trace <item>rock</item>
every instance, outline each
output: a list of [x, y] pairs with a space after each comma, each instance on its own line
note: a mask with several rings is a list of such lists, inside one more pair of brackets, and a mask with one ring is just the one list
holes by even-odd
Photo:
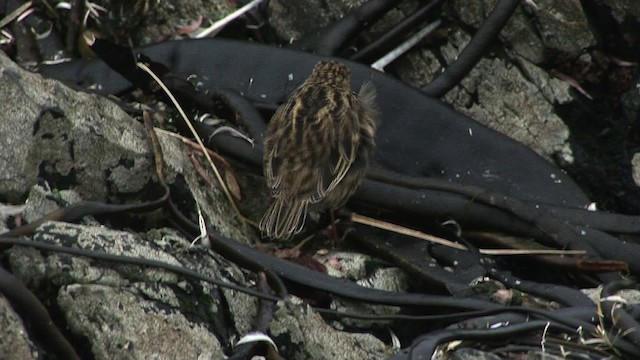
[[[15, 246], [1, 260], [59, 315], [56, 320], [76, 342], [80, 339], [89, 358], [223, 358], [239, 336], [251, 330], [257, 311], [256, 300], [248, 295], [187, 278], [168, 271], [115, 263]], [[0, 200], [16, 204], [26, 203], [24, 218], [31, 221], [57, 208], [86, 199], [113, 203], [142, 202], [159, 193], [148, 138], [144, 128], [110, 100], [80, 92], [20, 69], [0, 52], [0, 168]], [[550, 76], [544, 68], [550, 52], [562, 53], [592, 62], [592, 56], [583, 50], [595, 45], [596, 30], [588, 25], [580, 1], [555, 2], [548, 0], [536, 0], [539, 9], [521, 6], [499, 37], [506, 47], [496, 46], [445, 100], [460, 111], [527, 144], [549, 159], [559, 157], [569, 162], [573, 156], [567, 141], [569, 132], [553, 108], [575, 101], [568, 84]], [[192, 240], [159, 226], [147, 232], [108, 229], [111, 224], [87, 217], [78, 225], [49, 222], [40, 227], [32, 240], [157, 260], [182, 266], [224, 281], [253, 286], [253, 276], [203, 247], [189, 245]], [[364, 326], [360, 321], [328, 323], [296, 298], [279, 302], [270, 330], [286, 359], [388, 358], [392, 350], [373, 335], [339, 331], [345, 326]], [[219, 187], [206, 187], [188, 159], [190, 154], [177, 138], [159, 134], [165, 154], [167, 179], [183, 210], [193, 216], [197, 202], [206, 217], [220, 232], [248, 244], [257, 239], [257, 233], [238, 219]], [[450, 36], [414, 50], [388, 68], [402, 79], [420, 87], [451, 62], [468, 42], [473, 29], [481, 23], [497, 0], [457, 1], [445, 8]], [[272, 0], [269, 5], [274, 26], [283, 39], [298, 39], [317, 29], [308, 24], [324, 25], [340, 17], [365, 0], [292, 1]], [[216, 20], [215, 10], [231, 11], [226, 1], [201, 1], [189, 3], [160, 2], [146, 12], [143, 29], [131, 36], [142, 43], [171, 37], [179, 26], [188, 24], [202, 14], [206, 20]], [[12, 357], [34, 359], [45, 356], [21, 318], [0, 298], [3, 334], [0, 340], [0, 358]], [[392, 290], [406, 290], [406, 280], [395, 267], [374, 272], [359, 283]], [[636, 1], [602, 1], [620, 23], [640, 16]], [[260, 180], [251, 174], [237, 174], [242, 190], [262, 191]], [[418, 6], [409, 0], [384, 19], [397, 21]], [[240, 205], [243, 211], [257, 208], [260, 196], [245, 195]], [[633, 158], [634, 180], [640, 185], [640, 154]], [[354, 309], [353, 303], [334, 301], [332, 307]], [[363, 310], [374, 312], [390, 311], [388, 307], [376, 306]], [[376, 35], [384, 32], [389, 24], [374, 25]], [[129, 30], [112, 25], [116, 37]], [[8, 206], [1, 206], [2, 217], [12, 216]], [[460, 356], [479, 355], [479, 351], [458, 351]], [[365, 273], [355, 268], [351, 280]]]
[[[108, 38], [121, 40], [123, 44], [138, 46], [175, 38], [180, 38], [183, 30], [188, 34], [190, 26], [195, 30], [199, 27], [207, 27], [235, 10], [234, 4], [228, 1], [218, 0], [178, 0], [167, 2], [162, 1], [150, 3], [138, 2], [111, 2], [113, 6], [106, 5], [108, 12], [117, 16], [99, 16], [100, 30]], [[201, 26], [191, 26], [197, 23]]]
[[[582, 6], [578, 0], [569, 0], [560, 2], [549, 0], [535, 0], [535, 6], [523, 4], [514, 14], [502, 31], [500, 35], [504, 42], [512, 46], [514, 52], [534, 63], [539, 64], [547, 59], [545, 53], [550, 50], [565, 53], [572, 57], [576, 57], [584, 53], [587, 48], [595, 45], [596, 41], [589, 27], [588, 21]], [[476, 28], [482, 24], [497, 2], [497, 0], [486, 0], [470, 2], [462, 0], [455, 0], [452, 5], [454, 12], [463, 22]]]
[[365, 2], [364, 0], [331, 0], [327, 1], [321, 0], [300, 1], [290, 0], [274, 0], [269, 2], [269, 16], [271, 23], [279, 37], [289, 42], [300, 40], [304, 37], [315, 32], [347, 14], [350, 9], [356, 8], [361, 4]]
[[[74, 345], [87, 356], [98, 359], [124, 358], [221, 359], [238, 338], [253, 328], [257, 311], [257, 301], [254, 297], [151, 267], [120, 264], [56, 252], [42, 252], [33, 248], [14, 247], [3, 253], [11, 271], [48, 305], [56, 308], [58, 325], [84, 343]], [[2, 128], [0, 162], [3, 171], [0, 192], [3, 198], [26, 204], [23, 215], [25, 220], [32, 221], [53, 210], [84, 200], [127, 203], [146, 201], [158, 192], [147, 134], [142, 126], [112, 102], [102, 97], [72, 90], [61, 84], [20, 69], [0, 52], [0, 82], [7, 85], [0, 89], [5, 100], [0, 105], [0, 112], [14, 114], [1, 123]], [[210, 277], [251, 287], [254, 274], [245, 272], [203, 246], [196, 246], [173, 230], [156, 227], [144, 233], [110, 229], [92, 217], [85, 217], [80, 225], [49, 221], [40, 226], [32, 237], [33, 241], [157, 261], [188, 268]], [[329, 358], [329, 354], [353, 354], [353, 358], [385, 358], [386, 346], [372, 335], [347, 333], [331, 328], [317, 313], [284, 307], [271, 325], [284, 340], [280, 341], [288, 359]], [[165, 133], [158, 133], [164, 154], [166, 177], [174, 194], [181, 194], [180, 204], [186, 213], [195, 212], [195, 202], [214, 228], [232, 238], [248, 243], [256, 240], [257, 233], [238, 219], [219, 188], [210, 188], [194, 169], [187, 150], [180, 140]], [[20, 354], [20, 358], [37, 358], [41, 350], [30, 337], [31, 333], [5, 302], [0, 307], [7, 310], [5, 320], [15, 332], [7, 333], [0, 342], [0, 353]], [[251, 185], [257, 182], [253, 177], [239, 174], [240, 183], [259, 192], [265, 189]], [[153, 216], [128, 219], [133, 223], [153, 220]], [[297, 328], [287, 328], [294, 321]]]
[[[4, 85], [0, 91], [0, 95], [5, 99], [0, 106], [0, 113], [13, 114], [0, 124], [0, 148], [7, 150], [0, 152], [0, 193], [10, 202], [21, 202], [39, 178], [46, 179], [51, 191], [58, 191], [72, 188], [84, 200], [119, 202], [147, 201], [150, 194], [149, 186], [158, 189], [148, 137], [142, 124], [134, 120], [114, 103], [102, 97], [72, 90], [58, 82], [46, 79], [21, 69], [0, 52], [0, 80]], [[159, 138], [163, 149], [166, 165], [167, 182], [179, 186], [185, 182], [189, 185], [196, 202], [213, 225], [225, 234], [247, 242], [257, 234], [235, 216], [225, 216], [234, 212], [220, 188], [210, 189], [199, 186], [200, 176], [191, 164], [188, 151], [177, 138], [160, 133]], [[188, 211], [195, 212], [195, 204], [191, 202]]]
[[277, 343], [289, 343], [294, 348], [286, 352], [291, 354], [291, 359], [304, 359], [325, 360], [342, 359], [347, 360], [354, 359], [386, 359], [390, 355], [382, 342], [370, 334], [352, 334], [336, 330], [327, 324], [320, 315], [312, 311], [309, 306], [294, 298], [289, 301], [279, 302], [270, 327], [270, 332], [275, 339]]
[[[512, 47], [513, 52], [535, 64], [539, 64], [545, 61], [545, 45], [542, 40], [538, 35], [536, 27], [531, 18], [530, 12], [524, 2], [514, 13], [499, 35], [501, 39]], [[462, 0], [456, 0], [452, 2], [452, 10], [455, 16], [460, 19], [463, 23], [476, 29], [481, 26], [498, 1], [494, 0], [486, 0], [469, 2]]]
[[602, 0], [599, 2], [603, 3], [609, 7], [611, 11], [611, 14], [616, 21], [621, 24], [626, 21], [628, 17], [635, 17], [636, 21], [640, 21], [640, 2], [633, 0]]
[[[573, 160], [572, 152], [568, 142], [569, 132], [562, 120], [555, 112], [554, 105], [565, 103], [573, 99], [569, 93], [569, 85], [551, 77], [544, 71], [526, 59], [520, 58], [521, 68], [507, 59], [495, 58], [483, 58], [462, 81], [443, 98], [458, 110], [485, 125], [507, 135], [524, 144], [549, 160], [558, 157], [569, 163]], [[397, 61], [398, 74], [402, 80], [418, 87], [426, 83], [425, 77], [432, 78], [439, 70], [441, 65], [434, 51], [425, 49], [410, 52], [405, 59]], [[463, 31], [457, 31], [450, 34], [449, 41], [438, 50], [443, 59], [448, 63], [452, 62], [470, 38]]]
[[166, 308], [166, 304], [148, 300], [145, 295], [134, 291], [92, 284], [76, 284], [62, 287], [56, 300], [65, 313], [70, 330], [89, 338], [92, 352], [96, 359], [120, 358], [137, 359], [162, 358], [181, 359], [220, 359], [224, 357], [221, 345], [215, 336], [203, 325], [192, 322], [177, 310]]
[[[96, 359], [119, 358], [144, 359], [156, 357], [178, 359], [206, 358], [218, 359], [223, 357], [222, 347], [211, 328], [211, 324], [226, 316], [224, 308], [216, 301], [218, 289], [211, 285], [187, 281], [173, 273], [152, 268], [93, 261], [86, 258], [57, 253], [44, 255], [35, 249], [18, 247], [9, 250], [9, 263], [15, 275], [34, 288], [49, 289], [54, 293], [47, 297], [54, 299], [71, 332], [86, 339], [93, 355]], [[134, 234], [97, 227], [59, 223], [44, 223], [33, 237], [35, 241], [159, 261], [178, 266], [185, 266], [212, 277], [222, 278], [221, 270], [205, 248], [192, 247], [188, 241], [174, 235], [173, 231], [155, 231], [149, 234], [148, 241]], [[199, 253], [198, 265], [194, 253]], [[182, 345], [176, 348], [175, 342]]]
[[3, 150], [0, 154], [0, 193], [10, 201], [15, 202], [23, 200], [38, 178], [48, 178], [50, 186], [61, 189], [73, 186], [85, 199], [106, 200], [109, 188], [130, 194], [140, 191], [152, 176], [151, 159], [143, 126], [132, 119], [114, 103], [103, 98], [82, 92], [73, 91], [61, 83], [43, 78], [39, 75], [22, 70], [2, 53], [0, 53], [0, 81], [3, 85], [0, 94], [4, 100], [0, 105], [0, 114], [10, 114], [0, 124], [0, 146]]
[[545, 46], [550, 49], [565, 53], [572, 57], [576, 57], [582, 54], [588, 48], [595, 45], [596, 41], [590, 29], [587, 17], [579, 0], [566, 0], [561, 2], [550, 0], [537, 0], [536, 3], [538, 7], [534, 12], [537, 22], [537, 27]]
[[[20, 203], [28, 196], [24, 217], [31, 222], [56, 208], [83, 200], [130, 203], [149, 200], [157, 190], [148, 136], [142, 125], [124, 112], [114, 103], [102, 97], [72, 90], [59, 83], [21, 69], [0, 52], [0, 92], [4, 100], [0, 105], [0, 114], [13, 114], [3, 118], [0, 140], [0, 193], [3, 199]], [[127, 358], [223, 358], [222, 347], [215, 333], [215, 325], [226, 330], [221, 339], [229, 339], [229, 333], [247, 331], [255, 314], [255, 299], [227, 292], [229, 298], [222, 303], [219, 289], [210, 285], [192, 284], [170, 272], [104, 263], [95, 263], [85, 258], [61, 254], [42, 254], [35, 249], [15, 247], [8, 251], [10, 270], [42, 297], [51, 300], [64, 316], [71, 332], [86, 339], [95, 359], [113, 358], [117, 353]], [[34, 239], [110, 253], [154, 259], [191, 268], [215, 278], [223, 278], [218, 265], [231, 266], [204, 248], [190, 246], [191, 240], [163, 231], [141, 235], [130, 232], [109, 230], [94, 220], [85, 218], [85, 225], [50, 223], [40, 228]], [[218, 188], [209, 188], [194, 169], [185, 146], [176, 137], [160, 134], [159, 139], [164, 151], [167, 179], [174, 192], [183, 194], [181, 205], [189, 212], [195, 212], [195, 201], [216, 229], [240, 241], [248, 242], [256, 237], [256, 232], [236, 218], [226, 198]], [[17, 337], [7, 336], [0, 351], [24, 354], [21, 358], [35, 358], [39, 350], [29, 340], [30, 331], [21, 326], [18, 318], [16, 325]], [[215, 318], [227, 319], [229, 308], [235, 312], [233, 317], [240, 329]], [[225, 276], [240, 276], [236, 281], [245, 282], [241, 270], [225, 270]], [[168, 339], [177, 337], [184, 347], [177, 347]], [[46, 186], [37, 185], [40, 178]]]
[[16, 313], [11, 305], [4, 296], [0, 296], [0, 327], [2, 330], [2, 336], [0, 336], [0, 358], [5, 359], [22, 359], [27, 360], [31, 359], [35, 360], [41, 358], [42, 354], [30, 338], [25, 325], [20, 316]]
[[[329, 254], [315, 257], [326, 267], [328, 274], [334, 277], [348, 279], [364, 287], [396, 292], [409, 292], [410, 288], [409, 276], [400, 268], [386, 266], [370, 256], [358, 253], [338, 252], [330, 252]], [[334, 298], [331, 303], [330, 308], [337, 311], [364, 314], [373, 314], [382, 315], [397, 314], [401, 309], [395, 306], [372, 304], [368, 304], [342, 298]], [[365, 330], [378, 326], [384, 326], [384, 321], [375, 321], [353, 318], [344, 318], [334, 321], [333, 326], [346, 326], [352, 329], [361, 329]]]
[[631, 165], [633, 170], [632, 173], [633, 178], [634, 182], [637, 186], [640, 186], [640, 153], [637, 153], [633, 155]]

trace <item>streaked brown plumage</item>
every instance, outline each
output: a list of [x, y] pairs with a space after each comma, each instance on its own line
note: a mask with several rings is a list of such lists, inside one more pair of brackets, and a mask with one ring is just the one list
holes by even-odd
[[374, 137], [378, 122], [378, 114], [375, 109], [375, 90], [370, 82], [363, 85], [359, 94], [352, 91], [350, 85], [350, 71], [345, 65], [335, 61], [321, 61], [316, 64], [310, 76], [275, 113], [269, 124], [265, 142], [264, 173], [274, 201], [261, 220], [260, 229], [268, 238], [285, 239], [301, 231], [304, 224], [308, 207], [335, 209], [343, 205], [355, 190], [365, 173], [369, 156], [374, 146]]

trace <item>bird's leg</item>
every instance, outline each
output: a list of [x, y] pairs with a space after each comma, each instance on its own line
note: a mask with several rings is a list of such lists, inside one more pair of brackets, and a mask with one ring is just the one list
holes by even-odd
[[329, 226], [330, 238], [330, 242], [331, 248], [335, 248], [339, 242], [339, 239], [337, 231], [336, 220], [335, 213], [333, 209], [329, 209], [330, 224]]

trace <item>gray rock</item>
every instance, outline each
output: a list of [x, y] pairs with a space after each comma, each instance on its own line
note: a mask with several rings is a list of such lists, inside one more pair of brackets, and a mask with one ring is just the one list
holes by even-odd
[[[523, 57], [536, 64], [542, 63], [545, 59], [545, 45], [542, 40], [538, 35], [536, 27], [531, 15], [531, 10], [523, 3], [514, 13], [499, 35], [500, 39], [511, 46], [513, 52]], [[455, 16], [460, 19], [463, 23], [474, 28], [479, 28], [493, 9], [498, 0], [486, 0], [472, 1], [456, 0], [452, 2], [452, 10]]]
[[[74, 91], [59, 83], [23, 70], [0, 52], [0, 97], [6, 100], [0, 103], [0, 134], [0, 146], [3, 150], [0, 154], [0, 191], [10, 202], [22, 200], [36, 181], [37, 177], [48, 177], [58, 179], [61, 186], [72, 187], [87, 199], [106, 200], [109, 189], [114, 188], [125, 193], [139, 192], [152, 176], [150, 155], [142, 125], [134, 121], [114, 103], [101, 97]], [[59, 186], [55, 181], [51, 186]]]
[[[237, 338], [251, 329], [257, 310], [255, 298], [236, 291], [219, 288], [162, 270], [92, 260], [88, 258], [15, 247], [5, 255], [11, 270], [42, 298], [58, 308], [70, 333], [85, 339], [95, 359], [128, 358], [224, 358], [222, 350], [230, 348]], [[21, 69], [0, 53], [0, 199], [19, 204], [28, 198], [24, 216], [29, 221], [60, 206], [86, 200], [114, 202], [140, 202], [156, 184], [148, 137], [142, 126], [109, 100], [74, 90]], [[464, 113], [523, 142], [547, 158], [559, 156], [570, 162], [571, 150], [567, 144], [568, 131], [552, 107], [574, 101], [567, 84], [552, 77], [538, 65], [546, 60], [548, 50], [579, 56], [595, 42], [578, 0], [560, 2], [537, 0], [538, 9], [522, 6], [499, 36], [508, 49], [506, 53], [490, 53], [445, 100]], [[154, 259], [191, 268], [200, 273], [251, 287], [253, 276], [200, 246], [193, 247], [175, 231], [160, 228], [140, 234], [103, 228], [95, 219], [84, 218], [81, 225], [46, 223], [32, 239], [117, 254]], [[288, 359], [388, 359], [392, 350], [373, 335], [341, 332], [343, 325], [366, 326], [358, 322], [328, 323], [295, 297], [279, 303], [269, 331]], [[238, 218], [218, 187], [205, 187], [188, 159], [189, 153], [177, 138], [159, 134], [165, 157], [167, 180], [174, 189], [180, 189], [188, 213], [194, 214], [196, 202], [214, 227], [236, 240], [251, 243], [258, 234]], [[418, 47], [390, 66], [390, 71], [411, 84], [422, 86], [456, 57], [471, 37], [456, 24], [458, 19], [472, 28], [479, 26], [497, 0], [457, 1], [445, 11], [453, 19], [443, 45]], [[269, 6], [274, 27], [284, 39], [297, 39], [340, 17], [365, 0], [333, 0], [323, 1], [271, 0]], [[142, 42], [173, 36], [177, 27], [193, 21], [201, 14], [210, 21], [231, 10], [225, 1], [201, 1], [191, 2], [160, 2], [149, 10], [145, 28], [138, 34]], [[29, 331], [7, 303], [0, 299], [0, 325], [4, 330], [0, 342], [0, 357], [37, 358], [42, 356]], [[405, 290], [406, 278], [396, 269], [379, 269], [369, 276], [355, 265], [347, 277], [362, 284], [393, 290]], [[252, 189], [260, 194], [246, 194], [239, 207], [255, 215], [265, 186], [252, 175], [238, 173], [241, 190]], [[366, 39], [374, 38], [419, 6], [409, 0], [364, 35]], [[640, 14], [636, 1], [603, 1], [618, 21]], [[335, 301], [334, 308], [381, 313], [395, 310], [389, 307], [358, 308], [355, 304]], [[640, 185], [640, 159], [634, 158], [636, 182]], [[48, 186], [36, 186], [38, 177], [46, 178]]]
[[[0, 123], [0, 148], [7, 151], [0, 152], [0, 193], [11, 202], [18, 202], [26, 196], [39, 177], [48, 179], [50, 190], [56, 192], [71, 188], [84, 200], [107, 201], [133, 201], [140, 196], [148, 196], [147, 186], [153, 185], [155, 174], [148, 136], [142, 125], [129, 116], [114, 103], [102, 97], [72, 90], [64, 85], [23, 70], [0, 53], [0, 80], [3, 84], [0, 94], [4, 100], [0, 105], [0, 114], [9, 114]], [[200, 177], [188, 159], [188, 153], [181, 141], [171, 136], [161, 133], [159, 139], [163, 148], [167, 181], [171, 184], [177, 181], [186, 181], [189, 185], [196, 202], [215, 228], [228, 235], [247, 242], [256, 235], [249, 226], [237, 218], [226, 215], [234, 212], [220, 188], [209, 189], [199, 186]]]
[[638, 186], [640, 186], [640, 153], [637, 153], [633, 155], [632, 160], [631, 167], [632, 165], [632, 174], [634, 183]]
[[563, 1], [543, 0], [539, 0], [535, 2], [538, 7], [534, 12], [537, 22], [537, 26], [543, 42], [547, 48], [566, 53], [573, 57], [579, 56], [588, 48], [596, 44], [596, 40], [592, 33], [588, 23], [587, 17], [579, 0], [567, 0]]
[[[328, 275], [339, 278], [345, 278], [355, 282], [363, 287], [372, 288], [394, 292], [408, 292], [410, 287], [409, 277], [401, 268], [391, 267], [387, 264], [376, 260], [367, 255], [347, 252], [330, 252], [329, 254], [315, 257], [326, 267]], [[352, 313], [386, 315], [395, 314], [400, 311], [400, 307], [365, 303], [341, 298], [334, 298], [330, 306], [333, 310]], [[372, 321], [354, 318], [342, 318], [333, 322], [334, 326], [345, 326], [366, 330], [373, 326], [383, 324], [385, 321]]]
[[[222, 290], [209, 284], [184, 278], [168, 271], [94, 260], [62, 253], [42, 252], [32, 248], [15, 247], [5, 252], [12, 272], [39, 296], [57, 308], [66, 321], [63, 325], [73, 334], [86, 340], [93, 357], [97, 359], [125, 358], [220, 359], [239, 337], [252, 329], [257, 311], [255, 298], [232, 290]], [[28, 196], [23, 217], [32, 221], [53, 210], [82, 200], [132, 202], [139, 201], [155, 183], [152, 158], [146, 132], [141, 125], [105, 98], [72, 90], [61, 84], [22, 70], [0, 53], [0, 82], [6, 85], [0, 91], [6, 100], [0, 106], [0, 114], [13, 113], [0, 123], [3, 128], [0, 145], [9, 152], [0, 152], [3, 178], [0, 187], [1, 196], [16, 202]], [[202, 274], [251, 287], [253, 277], [201, 246], [193, 246], [173, 230], [157, 229], [142, 234], [108, 229], [91, 217], [86, 217], [80, 225], [51, 222], [43, 224], [31, 238], [35, 241], [160, 261], [189, 268]], [[238, 241], [253, 242], [258, 233], [238, 219], [219, 188], [209, 188], [194, 169], [183, 143], [175, 137], [160, 133], [159, 138], [164, 154], [166, 176], [170, 186], [193, 199], [185, 198], [186, 203], [198, 203], [204, 215], [213, 227]], [[384, 344], [370, 335], [350, 334], [333, 329], [314, 312], [278, 314], [278, 335], [283, 336], [288, 330], [284, 318], [305, 325], [304, 332], [290, 336], [296, 342], [282, 342], [291, 358], [326, 358], [328, 353], [347, 353], [376, 355], [368, 358], [383, 358]], [[30, 331], [18, 322], [15, 326], [18, 337], [7, 336], [0, 351], [9, 351], [20, 346], [25, 358], [34, 358], [39, 350], [29, 337]], [[255, 178], [239, 175], [240, 184], [255, 184]], [[46, 179], [44, 185], [37, 185], [38, 176]]]
[[229, 1], [221, 0], [176, 0], [174, 1], [162, 1], [150, 3], [140, 2], [103, 1], [99, 4], [105, 6], [110, 16], [105, 16], [101, 11], [98, 19], [100, 32], [109, 38], [130, 41], [133, 45], [138, 46], [165, 40], [182, 38], [192, 34], [188, 30], [195, 30], [201, 27], [207, 27], [235, 10], [235, 4]]
[[[55, 253], [44, 255], [35, 249], [18, 247], [9, 250], [9, 262], [15, 275], [33, 288], [57, 289], [56, 303], [66, 320], [70, 332], [87, 339], [93, 354], [97, 359], [125, 358], [132, 359], [164, 358], [181, 359], [205, 358], [218, 359], [223, 357], [222, 347], [211, 326], [225, 316], [223, 309], [215, 302], [217, 289], [211, 285], [189, 282], [173, 273], [153, 268], [94, 261], [81, 257]], [[175, 236], [172, 231], [154, 231], [147, 241], [134, 234], [97, 227], [59, 223], [45, 223], [37, 231], [32, 240], [107, 253], [161, 261], [169, 264], [188, 267], [215, 278], [223, 278], [218, 263], [231, 266], [201, 247], [192, 247], [187, 240]]]
[[[475, 95], [478, 101], [465, 108], [457, 107], [460, 111], [493, 129], [506, 134], [549, 159], [554, 155], [561, 155], [565, 161], [572, 162], [571, 150], [568, 144], [569, 131], [563, 122], [554, 112], [554, 108], [541, 93], [540, 89], [523, 77], [522, 72], [517, 68], [500, 59], [482, 59], [456, 90]], [[454, 100], [453, 94], [445, 96], [450, 101]], [[510, 88], [509, 92], [502, 92], [506, 88]]]
[[224, 355], [217, 339], [204, 325], [192, 322], [176, 309], [167, 308], [167, 304], [147, 300], [144, 295], [130, 289], [122, 289], [92, 284], [75, 284], [62, 287], [56, 300], [65, 313], [70, 330], [89, 338], [92, 352], [96, 359], [222, 359]]
[[640, 20], [640, 2], [633, 0], [602, 0], [601, 2], [607, 5], [611, 10], [611, 14], [618, 23], [622, 23], [629, 17], [635, 17], [636, 21]]
[[[566, 53], [572, 57], [576, 57], [583, 53], [586, 48], [595, 45], [595, 38], [590, 29], [582, 6], [578, 0], [557, 1], [549, 0], [535, 0], [535, 6], [523, 4], [514, 14], [501, 33], [501, 38], [513, 47], [514, 52], [537, 64], [545, 60], [545, 51], [551, 50]], [[480, 26], [498, 1], [494, 0], [485, 0], [470, 2], [462, 0], [456, 0], [452, 4], [454, 12], [463, 22], [476, 28]]]
[[278, 307], [274, 314], [274, 319], [270, 327], [270, 332], [278, 343], [289, 344], [293, 348], [284, 352], [291, 354], [291, 359], [304, 359], [325, 360], [342, 359], [346, 360], [367, 359], [386, 359], [391, 355], [386, 347], [380, 340], [369, 334], [352, 334], [336, 330], [325, 322], [320, 315], [312, 311], [309, 306], [296, 299], [277, 303]]
[[[571, 149], [568, 143], [569, 131], [560, 117], [556, 115], [553, 105], [565, 103], [572, 100], [567, 84], [551, 77], [539, 67], [523, 58], [519, 58], [521, 66], [500, 58], [483, 58], [461, 83], [449, 92], [444, 99], [462, 113], [493, 129], [505, 134], [529, 147], [545, 158], [550, 159], [557, 156], [569, 163], [573, 161]], [[423, 85], [437, 73], [442, 65], [432, 50], [426, 49], [417, 49], [408, 54], [406, 58], [397, 62], [397, 73], [402, 80], [418, 87]], [[438, 50], [445, 62], [451, 63], [470, 39], [468, 35], [459, 30], [450, 34], [448, 42]]]
[[[104, 98], [72, 90], [61, 84], [20, 69], [0, 52], [0, 92], [4, 100], [0, 105], [0, 114], [13, 114], [1, 120], [0, 155], [0, 194], [8, 200], [17, 202], [29, 195], [24, 217], [31, 221], [59, 207], [85, 199], [108, 202], [113, 199], [135, 202], [155, 181], [148, 138], [143, 126], [125, 113], [115, 104]], [[214, 299], [220, 299], [219, 290], [211, 286], [199, 286], [198, 294], [193, 294], [193, 287], [173, 273], [155, 270], [142, 270], [137, 266], [97, 264], [85, 258], [61, 254], [44, 255], [34, 249], [14, 247], [9, 254], [11, 270], [38, 293], [55, 300], [72, 332], [87, 338], [96, 359], [121, 358], [207, 358], [218, 359], [223, 357], [222, 348], [209, 321], [226, 316], [227, 309]], [[85, 223], [99, 226], [45, 224], [33, 239], [117, 254], [148, 258], [193, 268], [202, 273], [220, 279], [219, 265], [231, 266], [220, 258], [213, 258], [203, 247], [191, 248], [190, 241], [166, 232], [146, 235], [163, 246], [146, 241], [132, 233], [107, 230], [91, 219], [84, 219]], [[165, 158], [167, 177], [170, 184], [180, 184], [193, 194], [203, 213], [218, 230], [241, 241], [248, 241], [257, 234], [236, 218], [221, 190], [203, 186], [188, 157], [189, 153], [178, 139], [160, 134]], [[255, 313], [255, 300], [231, 295], [225, 303], [236, 312], [233, 317], [245, 332]], [[0, 351], [37, 351], [33, 344], [20, 345], [20, 338], [8, 337]], [[240, 283], [245, 282], [242, 272], [236, 268], [224, 274], [237, 276]], [[15, 330], [28, 340], [29, 330], [17, 325]], [[48, 187], [35, 186], [38, 177], [46, 178]], [[180, 341], [185, 347], [176, 347], [168, 338]], [[226, 324], [227, 332], [236, 332], [232, 324]], [[59, 293], [46, 295], [42, 293], [58, 288]], [[216, 320], [218, 326], [226, 321]], [[170, 254], [174, 250], [181, 254]]]
[[475, 349], [465, 348], [461, 348], [453, 351], [446, 356], [446, 360], [498, 360], [502, 358], [495, 354]]
[[306, 1], [274, 0], [269, 2], [269, 15], [271, 22], [279, 37], [291, 42], [302, 39], [306, 35], [312, 34], [323, 27], [344, 16], [349, 10], [357, 7], [366, 1], [362, 0], [312, 0]]
[[31, 359], [35, 360], [40, 358], [42, 355], [38, 350], [32, 339], [29, 338], [28, 333], [22, 320], [5, 297], [0, 296], [0, 329], [2, 329], [2, 336], [0, 336], [0, 359], [22, 359], [27, 360]]

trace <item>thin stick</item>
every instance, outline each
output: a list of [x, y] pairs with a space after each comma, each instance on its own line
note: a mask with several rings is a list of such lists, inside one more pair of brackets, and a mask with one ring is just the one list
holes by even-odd
[[441, 22], [437, 20], [424, 28], [394, 49], [372, 64], [371, 68], [375, 69], [381, 72], [384, 72], [384, 67], [395, 60], [409, 50], [419, 42], [427, 36], [438, 28]]
[[246, 218], [240, 211], [228, 189], [218, 169], [214, 163], [210, 155], [189, 119], [180, 105], [173, 95], [162, 81], [149, 67], [142, 63], [138, 62], [136, 65], [151, 76], [158, 84], [170, 99], [189, 128], [199, 146], [213, 170], [216, 177], [222, 188], [224, 193], [234, 210], [240, 218], [247, 222], [251, 223], [250, 219]]
[[209, 36], [213, 37], [229, 23], [252, 9], [261, 3], [264, 0], [254, 0], [221, 19], [217, 21], [210, 26], [199, 33], [195, 38], [203, 38]]
[[[180, 139], [183, 143], [195, 150], [202, 152], [202, 148], [195, 142], [188, 138], [184, 136], [171, 131], [166, 130], [161, 128], [155, 127], [156, 132], [161, 133], [164, 135]], [[220, 162], [222, 166], [226, 169], [231, 169], [231, 165], [226, 161], [226, 159], [210, 149], [206, 148], [206, 150], [215, 160]]]
[[3, 28], [10, 23], [15, 19], [16, 19], [29, 9], [31, 7], [32, 3], [33, 2], [29, 1], [20, 6], [0, 20], [0, 28]]
[[[361, 224], [420, 239], [452, 248], [463, 250], [467, 250], [466, 246], [459, 243], [448, 240], [395, 224], [390, 223], [376, 219], [370, 218], [353, 212], [350, 217], [352, 222]], [[480, 253], [487, 255], [586, 255], [586, 251], [582, 250], [558, 250], [550, 249], [546, 250], [532, 249], [479, 249]]]

